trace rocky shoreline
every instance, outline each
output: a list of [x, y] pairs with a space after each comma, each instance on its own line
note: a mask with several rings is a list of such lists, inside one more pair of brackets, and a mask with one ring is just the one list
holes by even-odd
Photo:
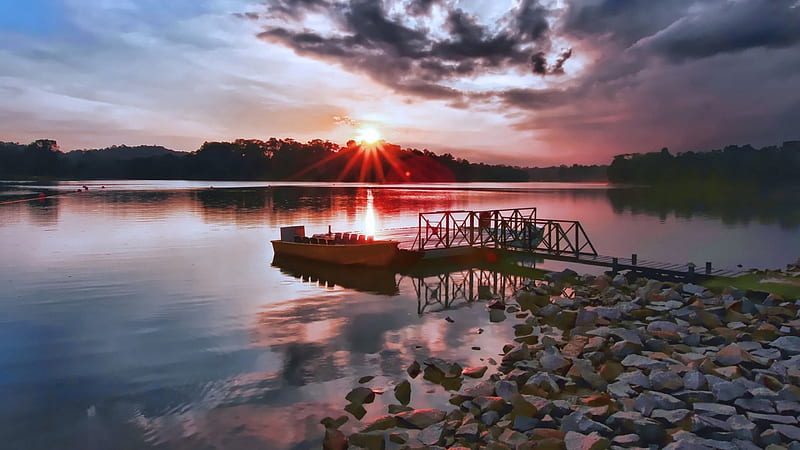
[[[545, 282], [531, 282], [506, 304], [496, 299], [486, 305], [492, 321], [506, 317], [516, 336], [497, 357], [486, 356], [487, 366], [465, 368], [436, 358], [414, 363], [406, 370], [410, 378], [422, 377], [451, 391], [451, 410], [409, 408], [411, 386], [407, 379], [396, 383], [392, 392], [398, 403], [388, 406], [388, 414], [375, 419], [348, 436], [339, 429], [350, 417], [325, 418], [324, 449], [365, 448], [575, 449], [638, 448], [697, 449], [800, 449], [800, 301], [762, 292], [728, 288], [716, 293], [699, 285], [665, 282], [627, 276], [579, 276], [570, 270], [550, 274]], [[375, 399], [375, 390], [361, 386], [348, 393], [346, 410], [352, 414]], [[783, 276], [800, 277], [800, 264], [789, 265]]]

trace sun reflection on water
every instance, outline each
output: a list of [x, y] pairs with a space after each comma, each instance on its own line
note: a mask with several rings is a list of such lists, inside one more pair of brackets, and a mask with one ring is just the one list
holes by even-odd
[[368, 188], [367, 193], [367, 199], [366, 206], [364, 214], [365, 216], [364, 220], [365, 224], [365, 234], [369, 236], [374, 236], [376, 231], [377, 224], [377, 220], [374, 205], [374, 198], [372, 190]]

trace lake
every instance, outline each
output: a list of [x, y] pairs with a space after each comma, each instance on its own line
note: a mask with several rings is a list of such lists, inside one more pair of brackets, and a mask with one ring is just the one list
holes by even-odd
[[[492, 183], [421, 186], [382, 186], [347, 184], [150, 181], [91, 181], [40, 185], [33, 183], [0, 183], [0, 203], [49, 194], [48, 199], [0, 204], [0, 439], [6, 449], [211, 448], [242, 449], [320, 448], [323, 417], [343, 415], [344, 396], [364, 374], [377, 376], [367, 386], [387, 389], [367, 410], [364, 420], [384, 414], [395, 383], [405, 378], [405, 369], [412, 361], [434, 356], [468, 365], [485, 364], [486, 355], [498, 354], [514, 333], [503, 323], [489, 323], [484, 302], [472, 301], [471, 291], [485, 285], [500, 296], [510, 295], [524, 277], [467, 267], [451, 268], [449, 272], [416, 276], [374, 271], [335, 271], [306, 267], [274, 267], [270, 239], [279, 238], [279, 226], [303, 224], [309, 233], [333, 230], [383, 230], [417, 225], [417, 212], [433, 210], [537, 207], [539, 218], [580, 220], [599, 253], [678, 263], [712, 261], [715, 266], [778, 268], [800, 257], [800, 193], [796, 190], [757, 192], [742, 189], [673, 191], [638, 188], [612, 188], [603, 184], [533, 183], [510, 184]], [[443, 406], [448, 398], [442, 389], [418, 378], [413, 381], [413, 406]], [[85, 183], [89, 191], [74, 192]], [[557, 264], [538, 266], [559, 269]]]

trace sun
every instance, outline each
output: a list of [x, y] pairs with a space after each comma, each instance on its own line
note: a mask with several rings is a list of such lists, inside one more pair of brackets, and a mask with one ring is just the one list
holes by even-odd
[[379, 131], [375, 127], [369, 126], [365, 126], [358, 130], [358, 133], [356, 137], [357, 141], [367, 144], [375, 144], [379, 142], [382, 138]]

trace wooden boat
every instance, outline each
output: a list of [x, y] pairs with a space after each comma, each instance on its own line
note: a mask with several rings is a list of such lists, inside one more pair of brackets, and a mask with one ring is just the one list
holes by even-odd
[[304, 227], [300, 226], [281, 227], [281, 240], [271, 240], [276, 257], [292, 257], [343, 265], [359, 265], [377, 267], [389, 266], [399, 254], [398, 241], [384, 240], [375, 240], [362, 235], [346, 233], [336, 233], [320, 234], [309, 237], [305, 236]]

